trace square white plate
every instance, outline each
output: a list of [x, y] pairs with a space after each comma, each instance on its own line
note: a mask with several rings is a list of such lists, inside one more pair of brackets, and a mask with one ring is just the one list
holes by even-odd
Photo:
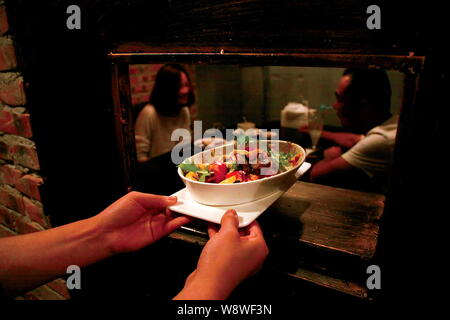
[[227, 206], [210, 206], [201, 204], [192, 199], [186, 188], [183, 189], [172, 195], [179, 197], [176, 205], [169, 207], [170, 210], [214, 223], [220, 224], [223, 214], [229, 209], [233, 209], [237, 212], [239, 220], [239, 227], [243, 227], [247, 226], [261, 214], [285, 192], [281, 191], [255, 201], [237, 205]]
[[[173, 195], [178, 197], [178, 202], [173, 206], [169, 207], [170, 210], [207, 221], [219, 224], [224, 213], [229, 209], [233, 209], [237, 212], [239, 220], [239, 227], [246, 227], [257, 218], [285, 192], [283, 191], [279, 191], [258, 200], [237, 205], [227, 206], [210, 206], [201, 204], [192, 199], [186, 187], [179, 191], [173, 194]], [[299, 177], [307, 171], [311, 166], [310, 164], [305, 162], [299, 169], [296, 176]]]

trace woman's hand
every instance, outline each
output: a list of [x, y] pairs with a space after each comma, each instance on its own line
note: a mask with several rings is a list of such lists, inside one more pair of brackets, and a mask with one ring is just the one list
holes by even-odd
[[131, 192], [115, 202], [99, 214], [90, 218], [42, 231], [0, 239], [0, 280], [7, 294], [12, 297], [41, 285], [66, 273], [67, 267], [71, 265], [82, 267], [89, 265], [117, 253], [139, 249], [154, 242], [191, 220], [186, 217], [173, 217], [167, 207], [176, 203], [176, 198], [141, 193]]
[[175, 299], [226, 299], [235, 287], [245, 279], [258, 271], [269, 252], [261, 230], [256, 221], [240, 231], [238, 229], [238, 218], [235, 210], [228, 210], [222, 218], [220, 230], [217, 226], [210, 226], [208, 231], [210, 239], [205, 246], [201, 254], [197, 265], [197, 269], [188, 277], [184, 288]]
[[176, 197], [171, 197], [141, 193], [139, 192], [131, 192], [118, 200], [99, 214], [93, 218], [104, 237], [112, 253], [118, 253], [137, 250], [152, 243], [169, 234], [181, 226], [191, 221], [191, 218], [184, 216], [175, 217], [167, 207], [175, 204], [177, 201]]

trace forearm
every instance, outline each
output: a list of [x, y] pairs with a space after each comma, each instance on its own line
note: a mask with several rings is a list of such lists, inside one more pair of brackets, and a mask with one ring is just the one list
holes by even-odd
[[344, 148], [348, 149], [352, 147], [364, 137], [365, 136], [357, 134], [342, 132], [335, 132], [327, 131], [323, 130], [321, 136], [322, 138], [330, 141]]
[[333, 132], [328, 131], [324, 130], [323, 130], [321, 134], [321, 138], [331, 141], [335, 143], [336, 143], [335, 138], [335, 133]]
[[313, 166], [311, 170], [310, 177], [311, 182], [324, 183], [331, 180], [344, 178], [345, 174], [355, 169], [339, 155], [337, 157], [325, 159], [320, 161]]
[[230, 283], [223, 283], [223, 279], [210, 275], [202, 274], [197, 272], [197, 269], [189, 276], [183, 289], [174, 298], [174, 300], [224, 300], [228, 298], [234, 288], [230, 287]]
[[52, 229], [29, 234], [9, 237], [0, 239], [0, 280], [7, 294], [12, 296], [27, 291], [56, 278], [66, 273], [67, 267], [71, 265], [86, 266], [109, 256], [110, 252], [100, 230], [96, 226], [94, 218], [90, 218]]

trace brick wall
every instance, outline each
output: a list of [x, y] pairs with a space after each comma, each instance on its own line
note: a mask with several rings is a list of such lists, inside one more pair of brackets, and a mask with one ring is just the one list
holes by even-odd
[[[129, 66], [130, 81], [132, 100], [132, 104], [135, 105], [139, 103], [148, 101], [150, 93], [151, 93], [158, 70], [164, 65], [162, 64], [135, 64]], [[189, 74], [189, 76], [195, 91], [196, 85], [195, 69], [193, 65], [183, 65], [183, 66]], [[191, 118], [196, 120], [197, 114], [197, 108], [194, 104], [191, 108]]]
[[[43, 183], [43, 179], [40, 173], [38, 151], [33, 140], [33, 135], [25, 90], [26, 83], [20, 70], [21, 64], [16, 57], [16, 45], [14, 36], [10, 31], [5, 3], [0, 0], [0, 237], [13, 236], [32, 232], [36, 232], [51, 228], [49, 217], [45, 215], [45, 211], [41, 201], [40, 187]], [[29, 300], [62, 300], [70, 298], [65, 283], [61, 278], [29, 292], [18, 298]]]

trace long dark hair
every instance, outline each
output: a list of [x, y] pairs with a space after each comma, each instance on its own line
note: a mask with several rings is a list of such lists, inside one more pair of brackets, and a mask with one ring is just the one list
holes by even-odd
[[160, 68], [156, 76], [154, 87], [150, 95], [149, 101], [154, 107], [158, 113], [169, 116], [176, 115], [182, 107], [178, 103], [178, 94], [181, 84], [181, 74], [184, 73], [188, 80], [190, 88], [189, 93], [188, 102], [186, 106], [190, 107], [195, 101], [194, 91], [188, 74], [182, 66], [178, 64], [167, 64]]

